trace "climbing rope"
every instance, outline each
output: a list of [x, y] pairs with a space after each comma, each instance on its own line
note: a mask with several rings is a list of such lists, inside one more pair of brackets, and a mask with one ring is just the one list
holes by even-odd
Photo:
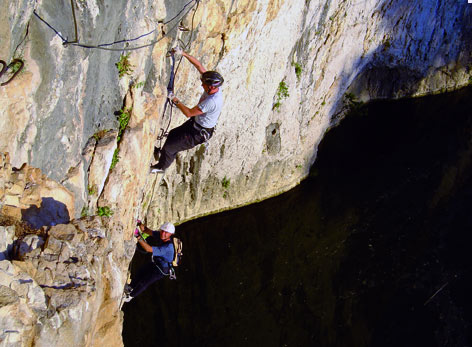
[[[9, 69], [13, 72], [11, 76], [7, 81], [0, 83], [0, 86], [5, 86], [8, 84], [20, 73], [24, 66], [24, 62], [22, 59], [18, 58], [14, 58], [8, 65], [4, 60], [0, 60], [0, 64], [4, 65], [0, 71], [0, 79]], [[23, 38], [16, 47], [14, 51], [13, 52], [13, 57], [15, 57], [18, 49], [25, 40], [28, 35], [30, 22], [28, 20], [28, 23], [26, 27], [26, 32]]]
[[[168, 130], [172, 121], [173, 109], [172, 111], [173, 106], [168, 97], [166, 100], [163, 111], [162, 115], [162, 119], [164, 119], [167, 108], [169, 104], [171, 105], [170, 109], [169, 118], [166, 128], [161, 128], [157, 139], [159, 142], [158, 149], [162, 148], [162, 140], [168, 136]], [[171, 74], [169, 80], [167, 88], [168, 93], [174, 90], [174, 85], [175, 77], [180, 66], [183, 57], [180, 57], [177, 67], [174, 72], [175, 60], [175, 56], [171, 53], [172, 62], [171, 67]], [[179, 41], [182, 45], [185, 50], [188, 50], [193, 37], [194, 27], [194, 20], [199, 4], [200, 0], [196, 0], [196, 7], [192, 17], [191, 24], [191, 29], [183, 28], [180, 30], [185, 31], [189, 31], [190, 35], [187, 43], [186, 44], [179, 39]], [[151, 191], [151, 195], [147, 207], [146, 216], [149, 211], [151, 205], [150, 201], [152, 201], [154, 194], [158, 175], [155, 175]], [[161, 175], [161, 180], [163, 177]]]
[[[106, 47], [117, 44], [133, 42], [151, 34], [156, 31], [156, 29], [132, 39], [124, 39], [109, 43], [98, 44], [98, 45], [86, 43], [79, 43], [77, 35], [77, 27], [75, 14], [75, 10], [73, 4], [73, 0], [71, 0], [72, 11], [73, 15], [76, 38], [74, 41], [70, 41], [62, 36], [60, 32], [57, 30], [37, 13], [34, 9], [33, 14], [59, 36], [63, 42], [63, 46], [74, 46], [91, 49], [98, 49], [112, 51], [129, 51], [136, 50], [152, 46], [156, 44], [164, 38], [167, 34], [162, 30], [163, 37], [154, 40], [147, 44], [133, 47], [112, 48]], [[194, 7], [198, 5], [201, 0], [189, 0], [178, 13], [169, 20], [164, 22], [160, 20], [158, 23], [165, 25], [169, 24], [181, 15], [186, 9], [186, 11], [182, 18], [186, 16]], [[179, 24], [178, 22], [167, 31], [172, 32]], [[190, 7], [189, 7], [192, 3], [194, 4]]]
[[[168, 130], [172, 121], [173, 110], [173, 106], [168, 97], [166, 100], [163, 111], [162, 115], [162, 119], [164, 119], [167, 108], [169, 104], [171, 105], [170, 109], [169, 118], [168, 122], [165, 128], [161, 128], [157, 139], [159, 142], [158, 149], [160, 150], [162, 147], [162, 140], [168, 136]], [[180, 66], [183, 57], [181, 57], [174, 72], [175, 62], [175, 56], [171, 53], [172, 64], [171, 65], [171, 73], [168, 84], [167, 88], [168, 94], [170, 91], [174, 92], [174, 85], [175, 77]], [[194, 21], [195, 15], [198, 9], [199, 3], [200, 0], [196, 0], [196, 7], [192, 17], [190, 30], [185, 28], [183, 31], [190, 31], [190, 35], [187, 43], [186, 44], [179, 39], [179, 41], [182, 45], [185, 50], [188, 50], [193, 37], [194, 27]], [[151, 195], [149, 201], [152, 201], [154, 195], [155, 187], [158, 175], [155, 175], [155, 177], [151, 191]], [[147, 214], [151, 205], [149, 202], [146, 214]], [[161, 175], [161, 180], [163, 177]]]
[[[17, 69], [13, 73], [11, 77], [5, 82], [1, 83], [0, 86], [4, 86], [8, 84], [20, 73], [24, 66], [24, 62], [20, 59], [13, 59], [8, 65], [5, 61], [1, 60], [0, 59], [0, 64], [4, 65], [3, 66], [0, 72], [0, 78], [2, 77], [4, 73], [6, 73], [8, 69], [13, 69], [11, 70]], [[17, 66], [16, 68], [14, 67]]]
[[[173, 109], [172, 100], [171, 102], [170, 98], [166, 98], [166, 102], [165, 102], [163, 111], [162, 116], [163, 117], [165, 116], [168, 105], [170, 105], [169, 121], [166, 127], [166, 129], [162, 128], [160, 129], [160, 133], [157, 137], [159, 144], [158, 148], [160, 149], [162, 144], [162, 140], [168, 135], [168, 131], [172, 119]], [[167, 88], [167, 92], [168, 94], [172, 92], [172, 94], [174, 89], [175, 71], [175, 57], [173, 51], [170, 56], [172, 61], [171, 66], [171, 71], [169, 81]]]
[[[173, 110], [173, 103], [167, 97], [164, 107], [162, 115], [162, 119], [164, 119], [167, 108], [169, 104], [171, 105], [168, 122], [165, 128], [161, 128], [157, 139], [159, 142], [158, 149], [162, 148], [162, 140], [168, 136], [168, 130], [170, 126], [172, 120]], [[175, 62], [175, 58], [173, 53], [171, 53], [171, 57], [172, 61], [171, 66], [171, 72], [167, 89], [168, 93], [174, 91], [174, 83], [175, 77], [182, 61], [182, 56], [179, 60], [177, 67], [174, 72]], [[196, 3], [196, 7], [192, 17], [191, 24], [191, 29], [184, 28], [185, 31], [189, 31], [190, 35], [187, 43], [186, 44], [179, 39], [179, 43], [182, 43], [183, 49], [188, 50], [193, 37], [194, 27], [194, 21], [195, 15], [198, 9], [199, 4], [199, 0]]]

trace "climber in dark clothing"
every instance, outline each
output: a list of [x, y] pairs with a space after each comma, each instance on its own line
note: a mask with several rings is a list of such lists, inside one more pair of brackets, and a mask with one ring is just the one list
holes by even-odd
[[200, 72], [202, 85], [204, 91], [197, 105], [192, 108], [186, 106], [171, 92], [168, 97], [189, 120], [180, 126], [170, 131], [164, 145], [160, 151], [160, 155], [158, 163], [151, 167], [151, 173], [162, 173], [172, 164], [178, 152], [192, 148], [209, 140], [213, 134], [214, 128], [218, 120], [223, 104], [223, 97], [220, 88], [224, 81], [223, 77], [217, 71], [207, 71], [199, 61], [194, 57], [184, 52], [180, 47], [173, 50], [174, 54], [180, 54], [188, 60]]
[[[165, 222], [159, 229], [159, 231], [154, 231], [141, 224], [137, 225], [140, 231], [135, 231], [135, 236], [137, 237], [139, 245], [147, 252], [152, 253], [152, 261], [139, 269], [138, 274], [131, 282], [131, 284], [125, 286], [125, 296], [124, 301], [128, 302], [133, 298], [140, 294], [151, 284], [169, 274], [169, 263], [173, 262], [174, 254], [174, 246], [171, 237], [175, 232], [175, 226], [171, 223]], [[143, 238], [144, 233], [150, 235], [157, 240], [157, 246], [150, 246]]]

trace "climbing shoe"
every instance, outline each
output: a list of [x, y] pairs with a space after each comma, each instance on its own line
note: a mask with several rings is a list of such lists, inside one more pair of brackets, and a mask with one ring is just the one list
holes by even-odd
[[126, 303], [131, 301], [133, 298], [130, 294], [126, 294], [126, 292], [123, 296], [123, 302], [127, 302]]
[[151, 166], [150, 171], [150, 173], [164, 173], [165, 171], [165, 170], [158, 168], [155, 166]]

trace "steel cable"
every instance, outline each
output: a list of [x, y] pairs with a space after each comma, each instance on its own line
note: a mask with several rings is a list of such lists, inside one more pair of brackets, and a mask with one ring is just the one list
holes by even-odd
[[[112, 51], [129, 51], [136, 50], [152, 46], [156, 44], [164, 38], [167, 34], [163, 32], [163, 36], [161, 38], [153, 40], [153, 41], [147, 44], [142, 45], [133, 47], [113, 48], [109, 48], [105, 46], [110, 46], [115, 44], [132, 42], [140, 39], [151, 34], [157, 30], [155, 29], [147, 33], [131, 39], [125, 39], [109, 43], [98, 44], [98, 45], [86, 43], [75, 42], [71, 42], [64, 38], [58, 30], [57, 30], [37, 13], [36, 10], [33, 10], [33, 14], [51, 29], [54, 33], [60, 37], [63, 42], [63, 45], [68, 46], [75, 46], [83, 48], [94, 49], [98, 49]], [[173, 17], [169, 20], [161, 24], [166, 25], [170, 23], [180, 16], [190, 4], [194, 3], [182, 16], [182, 18], [186, 16], [201, 0], [191, 0], [185, 4], [181, 10]], [[171, 32], [177, 27], [178, 23], [170, 28], [168, 32]], [[73, 16], [75, 18], [74, 8], [72, 6]]]

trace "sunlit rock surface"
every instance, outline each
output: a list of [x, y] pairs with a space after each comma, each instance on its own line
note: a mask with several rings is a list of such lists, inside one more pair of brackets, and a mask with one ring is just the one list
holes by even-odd
[[[259, 200], [288, 189], [305, 177], [316, 156], [316, 148], [325, 131], [343, 116], [346, 103], [344, 96], [347, 91], [357, 100], [418, 95], [454, 89], [469, 83], [471, 28], [471, 6], [455, 1], [297, 1], [218, 1], [192, 3], [177, 1], [166, 7], [164, 2], [113, 2], [79, 1], [75, 3], [79, 42], [89, 44], [109, 43], [152, 33], [126, 44], [128, 48], [154, 43], [150, 47], [124, 52], [130, 55], [131, 73], [120, 78], [115, 64], [120, 60], [122, 43], [103, 47], [119, 51], [97, 50], [62, 44], [62, 39], [33, 14], [33, 10], [71, 42], [76, 36], [70, 3], [59, 4], [46, 0], [33, 4], [20, 0], [2, 4], [1, 46], [5, 61], [20, 56], [25, 62], [25, 68], [12, 82], [0, 90], [2, 112], [0, 150], [10, 153], [13, 167], [26, 163], [39, 168], [49, 177], [61, 182], [76, 195], [76, 218], [84, 206], [96, 203], [97, 196], [89, 200], [89, 191], [101, 192], [106, 177], [112, 150], [100, 152], [101, 160], [83, 154], [95, 135], [118, 128], [116, 112], [125, 107], [125, 95], [135, 95], [126, 105], [134, 110], [129, 131], [141, 135], [134, 144], [140, 150], [131, 152], [121, 147], [117, 167], [151, 163], [152, 143], [169, 121], [169, 114], [162, 114], [170, 68], [166, 53], [179, 39], [207, 68], [219, 70], [227, 80], [224, 86], [225, 106], [210, 146], [206, 151], [198, 148], [181, 154], [159, 185], [143, 193], [140, 208], [149, 212], [149, 220], [156, 225], [163, 220], [182, 220]], [[194, 106], [202, 89], [196, 71], [185, 59], [179, 66], [174, 91], [185, 104]], [[175, 109], [169, 129], [183, 123], [186, 118]], [[288, 97], [277, 97], [281, 81], [286, 84]], [[100, 162], [103, 171], [95, 178], [96, 162]], [[146, 110], [147, 95], [154, 99], [152, 106]], [[147, 193], [151, 202], [143, 206]], [[164, 26], [170, 20], [184, 8], [178, 17]], [[147, 175], [147, 170], [139, 170], [139, 175]]]
[[[59, 210], [71, 220], [108, 211], [109, 222], [103, 227], [110, 253], [105, 257], [110, 264], [116, 262], [117, 280], [102, 280], [92, 298], [80, 296], [79, 305], [99, 305], [98, 315], [88, 317], [90, 324], [103, 316], [118, 317], [118, 298], [125, 281], [128, 258], [123, 256], [132, 246], [129, 235], [136, 217], [146, 220], [152, 228], [165, 220], [176, 222], [261, 200], [291, 188], [307, 175], [309, 168], [316, 158], [317, 146], [328, 129], [339, 122], [347, 110], [358, 102], [372, 99], [422, 95], [455, 89], [470, 83], [472, 7], [464, 2], [450, 1], [229, 1], [123, 1], [73, 1], [79, 43], [94, 45], [139, 38], [130, 42], [104, 46], [109, 51], [62, 44], [64, 40], [33, 13], [47, 21], [65, 40], [76, 40], [71, 2], [13, 0], [0, 2], [0, 58], [8, 64], [16, 57], [25, 61], [25, 67], [10, 83], [0, 88], [0, 152], [9, 154], [11, 168], [36, 170], [56, 185], [55, 192], [67, 191], [62, 199], [45, 200], [52, 197], [43, 191], [26, 194], [26, 186], [6, 187], [4, 177], [0, 189], [2, 214], [22, 220], [21, 211], [31, 208], [37, 228], [47, 224], [41, 218]], [[179, 41], [209, 69], [217, 69], [225, 78], [223, 89], [225, 104], [215, 133], [207, 149], [200, 147], [181, 153], [162, 179], [147, 174], [156, 140], [162, 129], [172, 128], [184, 122], [185, 118], [178, 110], [162, 115], [170, 72], [170, 60], [165, 55]], [[186, 59], [179, 65], [174, 92], [186, 105], [195, 106], [201, 91], [198, 73]], [[109, 334], [120, 345], [118, 318], [98, 332], [79, 333], [74, 324], [63, 334], [80, 343], [97, 344]], [[116, 67], [123, 49], [149, 45], [140, 49], [128, 51], [132, 71], [120, 78]], [[42, 326], [23, 326], [24, 333], [8, 336], [21, 344], [29, 344], [29, 336], [43, 336]], [[118, 142], [119, 124], [117, 116], [120, 110], [129, 110], [131, 117]], [[8, 70], [1, 78], [2, 84], [12, 75]], [[18, 300], [6, 306], [25, 304], [19, 295]], [[95, 271], [101, 276], [103, 268]]]
[[74, 203], [63, 199], [71, 194], [63, 187], [42, 175], [39, 169], [31, 169], [27, 165], [21, 170], [13, 170], [8, 160], [8, 155], [3, 154], [0, 170], [3, 195], [0, 201], [1, 212], [0, 223], [0, 340], [10, 346], [27, 346], [33, 344], [43, 346], [66, 346], [93, 345], [111, 339], [107, 344], [120, 345], [122, 317], [119, 312], [123, 286], [126, 281], [128, 265], [134, 251], [134, 243], [129, 242], [129, 233], [124, 234], [125, 230], [120, 222], [105, 216], [86, 217], [69, 222], [69, 211], [73, 212]]

